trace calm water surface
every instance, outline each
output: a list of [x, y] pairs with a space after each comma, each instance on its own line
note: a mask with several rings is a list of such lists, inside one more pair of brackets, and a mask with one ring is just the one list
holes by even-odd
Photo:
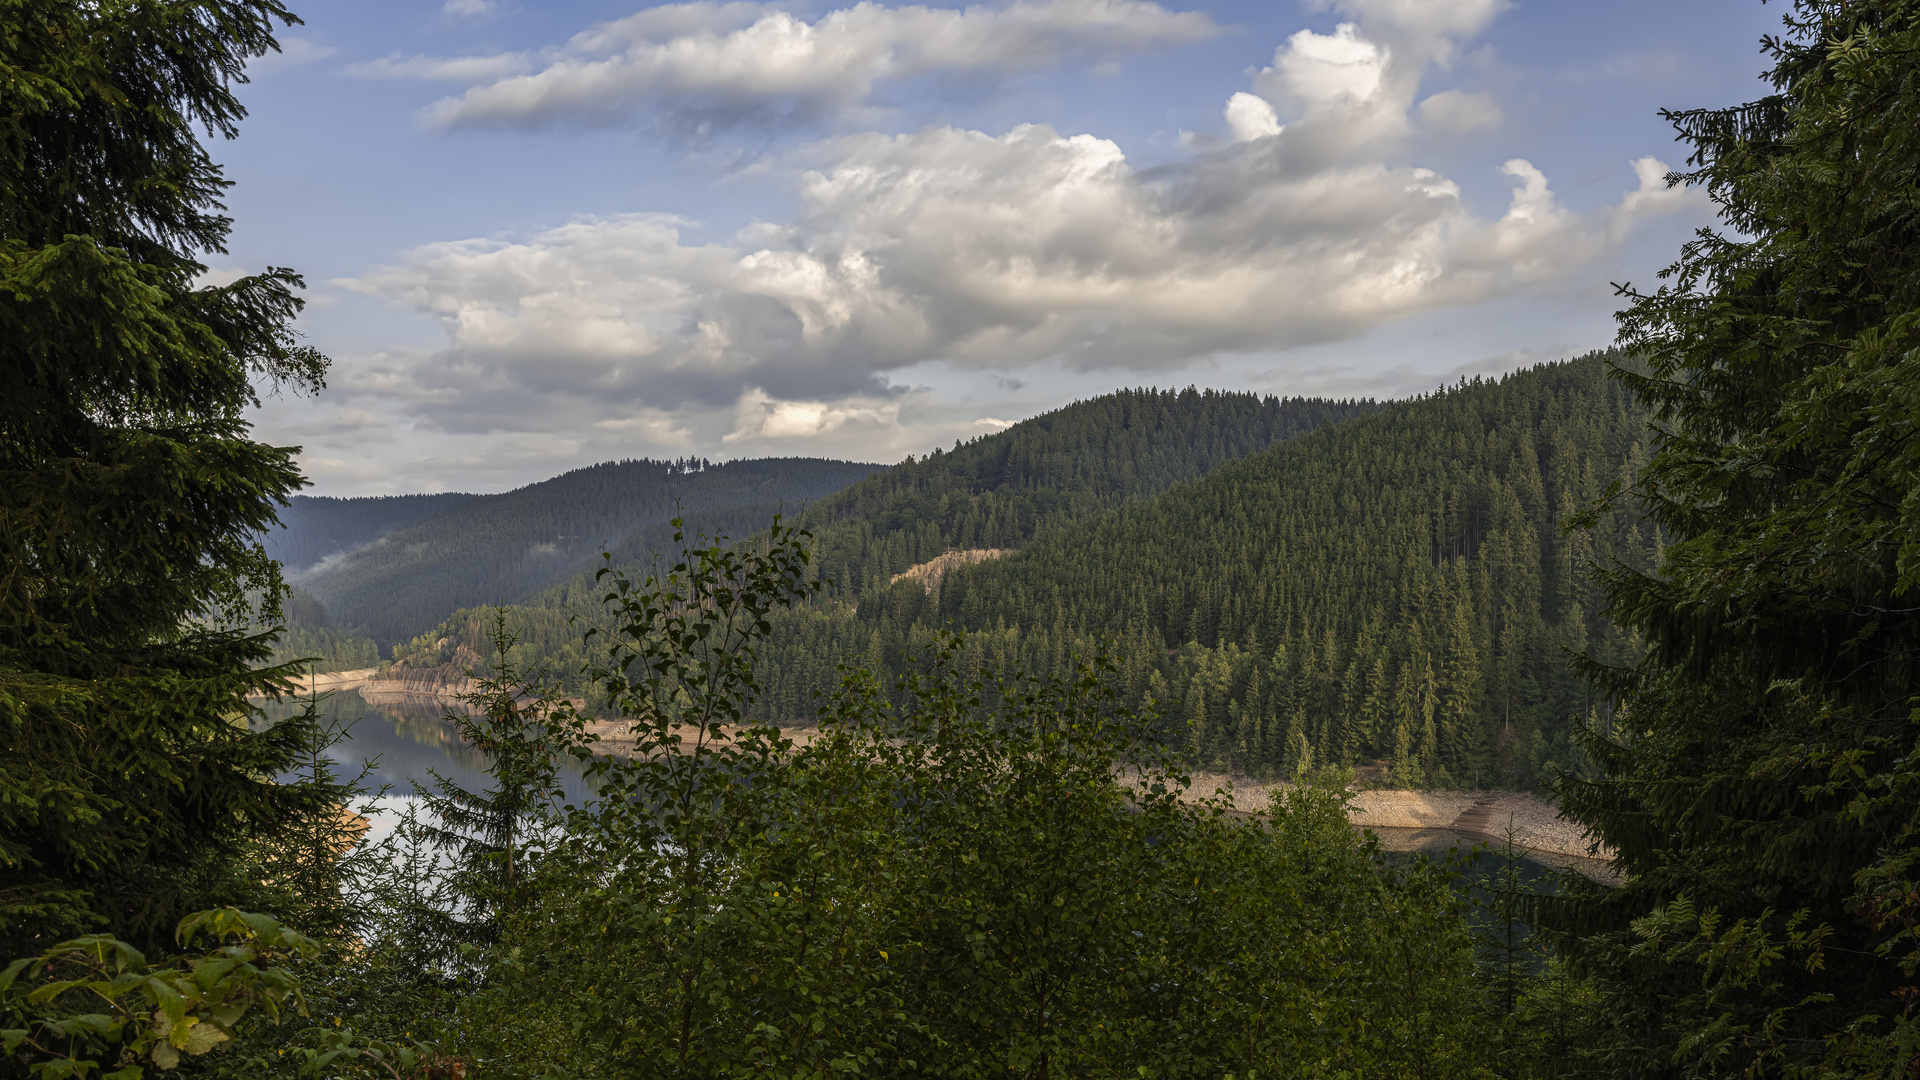
[[[377, 801], [383, 810], [404, 810], [418, 789], [433, 789], [435, 773], [472, 792], [482, 792], [492, 786], [484, 755], [460, 740], [455, 724], [444, 717], [448, 704], [428, 699], [402, 704], [369, 704], [355, 689], [324, 694], [318, 705], [324, 720], [347, 732], [349, 736], [326, 752], [343, 778], [351, 778], [364, 767], [372, 767], [363, 783], [374, 792], [386, 785], [388, 794]], [[578, 762], [568, 759], [562, 765], [561, 783], [567, 801], [578, 805], [591, 793]], [[262, 703], [269, 724], [299, 713], [305, 702], [284, 700]], [[373, 834], [376, 840], [391, 830], [393, 812], [377, 816]]]
[[[398, 811], [406, 806], [418, 788], [432, 788], [434, 772], [473, 792], [485, 791], [491, 784], [484, 755], [460, 740], [454, 723], [445, 718], [446, 703], [429, 700], [399, 704], [369, 704], [356, 690], [336, 691], [320, 699], [322, 716], [350, 734], [327, 753], [343, 776], [351, 776], [369, 763], [373, 768], [364, 782], [373, 790], [388, 786], [388, 795], [379, 801], [383, 809]], [[1406, 856], [1421, 854], [1440, 856], [1456, 846], [1466, 850], [1480, 839], [1446, 829], [1408, 829], [1374, 828], [1386, 850]], [[579, 805], [591, 794], [577, 761], [564, 762], [561, 781], [568, 801]], [[296, 714], [304, 703], [283, 700], [263, 705], [269, 722]], [[375, 839], [390, 830], [392, 821], [375, 821]], [[1529, 878], [1544, 869], [1530, 859], [1526, 861]]]

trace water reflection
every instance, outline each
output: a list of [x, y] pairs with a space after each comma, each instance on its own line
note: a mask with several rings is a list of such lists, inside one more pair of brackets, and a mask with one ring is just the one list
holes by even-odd
[[[318, 703], [323, 719], [348, 732], [348, 737], [326, 753], [343, 777], [353, 777], [367, 761], [375, 765], [364, 783], [374, 790], [390, 784], [392, 796], [409, 797], [419, 788], [433, 788], [431, 770], [470, 791], [481, 792], [492, 786], [484, 754], [460, 740], [455, 724], [445, 718], [446, 703], [431, 699], [394, 704], [369, 704], [355, 689], [327, 693]], [[560, 779], [567, 802], [583, 803], [590, 790], [577, 760], [564, 759]], [[283, 701], [262, 703], [267, 722], [276, 722], [300, 712], [305, 702]]]
[[[1501, 868], [1500, 841], [1483, 834], [1440, 827], [1410, 828], [1367, 826], [1379, 841], [1382, 852], [1389, 863], [1409, 864], [1424, 856], [1436, 863], [1443, 863], [1456, 849], [1463, 858], [1478, 845], [1485, 846], [1468, 861], [1465, 870], [1469, 877], [1492, 873]], [[1617, 885], [1620, 878], [1605, 859], [1522, 850], [1516, 862], [1523, 881], [1546, 892], [1558, 891], [1552, 882], [1553, 871], [1571, 870], [1603, 885]]]

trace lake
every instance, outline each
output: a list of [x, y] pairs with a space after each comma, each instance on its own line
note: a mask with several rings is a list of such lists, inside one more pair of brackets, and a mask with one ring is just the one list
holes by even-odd
[[[454, 723], [444, 717], [449, 703], [426, 698], [401, 704], [369, 704], [357, 690], [340, 690], [322, 696], [319, 708], [325, 720], [349, 732], [349, 738], [333, 747], [328, 754], [343, 775], [351, 776], [365, 764], [373, 766], [365, 782], [374, 790], [388, 785], [388, 795], [378, 801], [384, 810], [403, 810], [417, 787], [432, 787], [434, 772], [470, 791], [482, 791], [491, 786], [484, 755], [461, 741]], [[1480, 838], [1440, 828], [1412, 829], [1374, 828], [1386, 850], [1402, 856], [1416, 854], [1441, 855], [1456, 846], [1469, 849]], [[591, 793], [577, 761], [564, 762], [561, 780], [568, 801], [580, 805]], [[305, 702], [284, 700], [262, 704], [269, 722], [296, 715]], [[391, 812], [375, 820], [373, 836], [376, 840], [391, 830]], [[1542, 869], [1528, 859], [1530, 876]]]
[[[484, 754], [461, 741], [455, 724], [445, 716], [449, 703], [427, 698], [402, 704], [370, 704], [355, 690], [337, 690], [323, 695], [318, 704], [323, 720], [348, 733], [348, 737], [326, 752], [343, 778], [350, 778], [367, 765], [371, 768], [364, 782], [373, 792], [387, 786], [387, 795], [374, 800], [385, 813], [374, 816], [372, 839], [377, 841], [391, 831], [397, 812], [407, 807], [417, 789], [434, 787], [434, 772], [469, 791], [482, 792], [492, 785]], [[579, 804], [592, 792], [577, 761], [565, 760], [560, 778], [567, 802]], [[260, 703], [268, 723], [298, 714], [306, 701], [284, 699]]]

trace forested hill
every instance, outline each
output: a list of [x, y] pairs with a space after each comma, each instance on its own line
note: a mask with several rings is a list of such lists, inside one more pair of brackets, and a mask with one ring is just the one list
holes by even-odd
[[1046, 531], [1088, 519], [1284, 441], [1375, 410], [1374, 402], [1276, 397], [1189, 388], [1183, 391], [1125, 390], [1075, 404], [883, 471], [810, 508], [805, 520], [818, 539], [822, 571], [839, 595], [857, 595], [950, 548], [1017, 548]]
[[790, 458], [726, 462], [632, 460], [595, 465], [499, 495], [472, 495], [299, 578], [299, 584], [324, 604], [333, 625], [366, 634], [378, 642], [404, 641], [430, 628], [459, 608], [516, 600], [576, 571], [585, 560], [642, 528], [671, 519], [678, 506], [691, 514], [752, 506], [758, 521], [784, 502], [790, 509], [840, 490], [882, 467], [877, 465], [815, 459]]
[[[1181, 391], [1128, 389], [1077, 403], [878, 472], [788, 518], [815, 533], [820, 572], [833, 583], [829, 596], [851, 599], [948, 549], [1017, 548], [1044, 531], [1088, 519], [1280, 442], [1377, 409], [1372, 401], [1285, 398], [1190, 388]], [[725, 508], [687, 514], [688, 530], [739, 537], [765, 531], [774, 506]], [[672, 546], [672, 528], [664, 523], [639, 531], [611, 550], [617, 562], [630, 566]], [[536, 601], [551, 604], [591, 593], [590, 577], [580, 577], [558, 595]]]
[[1289, 772], [1316, 762], [1390, 761], [1404, 782], [1527, 783], [1549, 763], [1569, 764], [1568, 730], [1589, 715], [1588, 688], [1567, 667], [1564, 647], [1621, 659], [1634, 648], [1602, 615], [1603, 598], [1583, 568], [1617, 559], [1644, 569], [1655, 557], [1659, 537], [1633, 515], [1616, 513], [1591, 532], [1562, 533], [1561, 523], [1642, 462], [1646, 417], [1606, 373], [1604, 356], [1592, 355], [1487, 382], [1475, 380], [1276, 447], [1104, 518], [1041, 537], [1013, 558], [973, 566], [949, 575], [937, 603], [897, 584], [885, 604], [861, 606], [874, 635], [884, 639], [941, 622], [976, 631], [988, 647], [1030, 655], [1047, 666], [1098, 637], [1119, 642], [1133, 694], [1161, 699], [1202, 763]]
[[[1258, 399], [1246, 395], [1138, 392], [1109, 396], [870, 477], [806, 512], [840, 598], [775, 617], [777, 634], [759, 657], [760, 715], [776, 722], [804, 721], [842, 661], [894, 673], [945, 624], [968, 630], [967, 652], [1054, 673], [1108, 641], [1120, 662], [1121, 692], [1133, 702], [1157, 700], [1173, 737], [1187, 740], [1197, 764], [1256, 774], [1291, 774], [1325, 763], [1386, 764], [1403, 784], [1530, 785], [1552, 765], [1576, 766], [1571, 730], [1606, 711], [1566, 663], [1566, 648], [1623, 660], [1638, 647], [1613, 628], [1585, 568], [1593, 562], [1650, 566], [1659, 537], [1624, 510], [1591, 531], [1564, 535], [1560, 525], [1642, 460], [1646, 418], [1607, 374], [1607, 356], [1596, 354], [1381, 406]], [[516, 611], [521, 663], [567, 676], [584, 658], [564, 611], [592, 612], [595, 591], [576, 578]], [[483, 645], [487, 614], [469, 609], [396, 651], [415, 666], [442, 663], [462, 642]], [[891, 575], [950, 548], [1018, 547], [1013, 555], [951, 571], [937, 595]], [[1235, 461], [1232, 452], [1258, 440], [1266, 447]], [[662, 525], [642, 537], [664, 547]]]
[[1561, 524], [1643, 460], [1646, 418], [1607, 374], [1606, 357], [1596, 354], [1487, 381], [1475, 380], [1290, 440], [1149, 499], [1035, 538], [1016, 554], [951, 571], [937, 596], [910, 579], [865, 592], [852, 614], [842, 605], [785, 614], [761, 660], [762, 716], [779, 722], [811, 715], [813, 688], [832, 684], [839, 661], [895, 672], [945, 624], [966, 630], [968, 661], [996, 659], [1055, 674], [1107, 642], [1118, 662], [1119, 691], [1131, 703], [1158, 701], [1169, 736], [1186, 741], [1196, 764], [1258, 775], [1293, 775], [1321, 764], [1386, 764], [1398, 783], [1530, 786], [1555, 766], [1581, 767], [1568, 735], [1581, 722], [1607, 722], [1606, 709], [1567, 666], [1566, 647], [1620, 660], [1638, 649], [1602, 616], [1603, 598], [1585, 571], [1592, 562], [1649, 566], [1660, 541], [1635, 515], [1622, 511], [1589, 532], [1562, 535]]
[[260, 535], [269, 556], [282, 563], [290, 577], [308, 570], [327, 558], [349, 552], [473, 496], [460, 493], [347, 498], [307, 496], [293, 496], [277, 513], [281, 525]]
[[[1044, 531], [1094, 517], [1282, 441], [1376, 410], [1375, 402], [1281, 398], [1189, 388], [1183, 391], [1125, 390], [1077, 403], [885, 470], [809, 506], [801, 519], [815, 534], [821, 571], [833, 584], [828, 605], [887, 587], [892, 576], [949, 548], [1016, 548]], [[589, 574], [578, 574], [528, 600], [515, 616], [524, 644], [517, 661], [570, 672], [579, 663], [578, 628], [564, 618], [565, 611], [591, 611], [600, 592]], [[483, 611], [453, 612], [443, 626], [397, 648], [417, 664], [431, 664], [470, 637], [483, 637], [490, 620]], [[689, 531], [744, 537], [764, 531], [775, 508], [767, 505], [691, 510], [686, 516]], [[795, 680], [813, 680], [818, 667], [830, 678], [835, 650], [852, 628], [835, 624], [805, 646], [809, 657], [787, 671], [788, 700], [806, 701]], [[672, 546], [672, 528], [663, 523], [641, 529], [612, 550], [617, 562], [632, 566]]]

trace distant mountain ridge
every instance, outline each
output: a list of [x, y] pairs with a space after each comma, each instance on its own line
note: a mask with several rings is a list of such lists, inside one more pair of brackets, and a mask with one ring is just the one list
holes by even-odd
[[785, 504], [794, 513], [805, 503], [833, 494], [883, 466], [803, 457], [724, 462], [631, 460], [593, 465], [505, 493], [460, 497], [298, 576], [298, 585], [323, 604], [332, 627], [367, 635], [383, 645], [412, 638], [460, 608], [515, 601], [577, 571], [585, 561], [648, 525], [660, 525], [674, 516], [752, 507], [756, 518]]
[[[774, 635], [757, 654], [755, 719], [804, 724], [843, 664], [875, 671], [885, 687], [944, 625], [968, 631], [962, 663], [1003, 662], [1040, 675], [1068, 675], [1075, 657], [1111, 649], [1117, 694], [1129, 704], [1152, 703], [1195, 764], [1244, 775], [1294, 777], [1325, 764], [1381, 764], [1398, 784], [1532, 786], [1559, 769], [1584, 767], [1571, 737], [1581, 725], [1610, 725], [1609, 703], [1566, 666], [1565, 647], [1608, 663], [1630, 662], [1639, 646], [1607, 621], [1589, 563], [1651, 566], [1662, 539], [1631, 507], [1617, 507], [1590, 530], [1563, 535], [1559, 525], [1646, 458], [1647, 416], [1607, 373], [1619, 354], [1592, 354], [1389, 404], [1272, 399], [1246, 394], [1134, 391], [1100, 397], [863, 477], [805, 508], [823, 575], [835, 582], [819, 603], [773, 612]], [[517, 668], [550, 672], [558, 689], [584, 694], [579, 616], [598, 618], [600, 589], [576, 570], [533, 592], [510, 612]], [[396, 667], [417, 678], [457, 675], [461, 657], [484, 656], [493, 613], [470, 603], [395, 646]], [[764, 533], [770, 505], [743, 503], [688, 511], [689, 531]], [[670, 546], [670, 528], [658, 522], [632, 531], [614, 549], [629, 564]], [[937, 594], [902, 572], [939, 560], [946, 573]], [[944, 553], [990, 549], [1007, 554], [973, 561]]]
[[296, 578], [331, 557], [341, 556], [473, 496], [461, 493], [358, 497], [293, 496], [279, 512], [280, 526], [261, 535], [261, 542], [271, 557], [282, 563], [288, 576]]
[[[814, 533], [820, 573], [833, 582], [824, 607], [845, 612], [857, 597], [886, 592], [896, 575], [954, 549], [1016, 549], [1040, 536], [1196, 479], [1223, 464], [1313, 431], [1375, 412], [1376, 402], [1288, 398], [1188, 388], [1184, 390], [1133, 389], [1089, 399], [886, 469], [808, 507], [797, 519]], [[528, 597], [512, 614], [522, 642], [513, 660], [527, 670], [544, 665], [561, 674], [578, 671], [581, 628], [566, 616], [597, 611], [601, 591], [584, 571]], [[834, 622], [820, 639], [803, 635], [775, 643], [768, 656], [780, 655], [776, 692], [799, 709], [811, 687], [832, 674], [836, 659], [859, 659], [840, 648], [848, 627]], [[491, 613], [471, 608], [452, 613], [431, 632], [397, 646], [395, 656], [415, 668], [443, 664], [463, 642], [482, 644]], [[686, 514], [688, 531], [742, 538], [765, 532], [774, 508], [749, 506]], [[631, 567], [672, 548], [672, 529], [663, 523], [640, 529], [612, 550], [617, 563]]]
[[1378, 411], [1375, 401], [1282, 397], [1188, 387], [1184, 390], [1128, 389], [1080, 401], [989, 435], [903, 463], [869, 477], [808, 509], [805, 522], [819, 539], [821, 573], [834, 581], [833, 595], [846, 598], [889, 585], [895, 576], [950, 549], [1016, 549], [1046, 532], [1091, 519], [1300, 436]]

